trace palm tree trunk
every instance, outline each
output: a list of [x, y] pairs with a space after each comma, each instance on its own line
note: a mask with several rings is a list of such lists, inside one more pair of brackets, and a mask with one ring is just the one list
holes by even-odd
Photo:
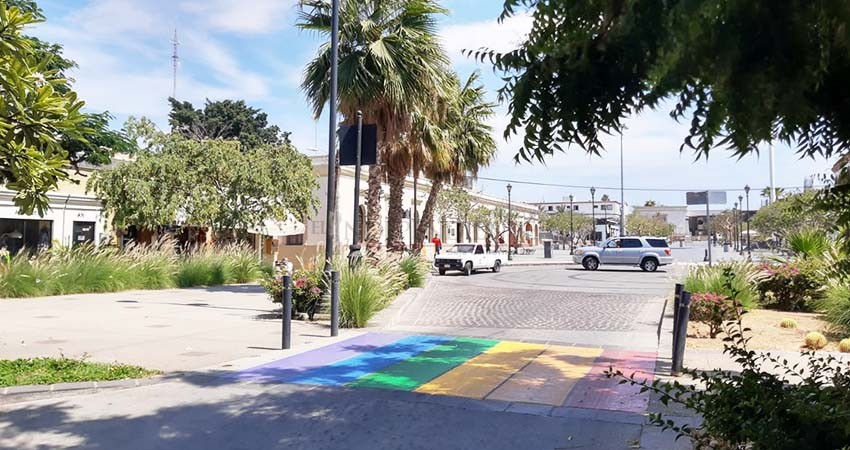
[[369, 251], [374, 252], [380, 250], [382, 229], [381, 220], [382, 171], [381, 163], [379, 162], [369, 168], [367, 202], [367, 217], [366, 224], [367, 228], [366, 237], [366, 246]]
[[404, 211], [403, 204], [403, 197], [405, 178], [405, 174], [398, 174], [388, 173], [389, 194], [388, 213], [387, 248], [391, 250], [402, 249], [404, 244], [403, 239], [403, 215]]
[[433, 216], [434, 208], [442, 186], [441, 181], [432, 181], [430, 192], [423, 209], [420, 221], [417, 227], [413, 244], [413, 248], [417, 250], [422, 248], [423, 243], [426, 237], [426, 234], [433, 221]]

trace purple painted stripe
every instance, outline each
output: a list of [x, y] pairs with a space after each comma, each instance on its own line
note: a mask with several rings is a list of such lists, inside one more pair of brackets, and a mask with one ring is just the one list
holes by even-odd
[[372, 351], [384, 345], [403, 339], [407, 335], [392, 334], [368, 333], [362, 335], [309, 351], [234, 373], [231, 377], [245, 381], [276, 382], [285, 382], [300, 376], [309, 371], [368, 352]]

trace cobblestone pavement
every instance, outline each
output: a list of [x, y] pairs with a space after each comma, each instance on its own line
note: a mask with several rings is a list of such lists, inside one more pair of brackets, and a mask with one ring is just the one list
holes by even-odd
[[637, 329], [635, 319], [646, 305], [650, 297], [619, 294], [565, 292], [542, 290], [471, 287], [435, 278], [423, 294], [424, 299], [400, 321], [400, 325], [502, 328], [518, 328], [564, 330], [629, 331]]
[[478, 273], [471, 276], [433, 276], [426, 289], [402, 306], [385, 329], [408, 332], [456, 335], [630, 349], [653, 349], [657, 347], [657, 329], [664, 305], [664, 300], [674, 284], [672, 272], [645, 273], [631, 268], [615, 268], [605, 271], [589, 272], [570, 267], [505, 267], [501, 273]]

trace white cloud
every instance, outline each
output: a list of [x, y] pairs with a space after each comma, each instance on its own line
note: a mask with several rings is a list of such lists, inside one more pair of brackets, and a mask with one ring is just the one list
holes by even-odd
[[288, 13], [294, 6], [296, 2], [292, 0], [253, 0], [249, 2], [232, 0], [185, 1], [181, 6], [184, 11], [201, 16], [207, 24], [217, 30], [228, 32], [235, 32], [249, 34], [266, 33], [281, 27], [288, 19]]
[[499, 52], [507, 52], [518, 47], [530, 31], [533, 21], [532, 17], [528, 15], [520, 15], [509, 18], [502, 23], [492, 20], [455, 24], [444, 26], [440, 33], [445, 48], [455, 65], [471, 63], [472, 59], [462, 54], [465, 50], [477, 50], [485, 48]]

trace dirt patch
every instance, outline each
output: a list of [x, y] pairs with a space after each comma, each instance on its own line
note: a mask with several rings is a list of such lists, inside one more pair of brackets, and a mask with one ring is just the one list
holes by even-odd
[[[751, 329], [747, 336], [752, 338], [748, 344], [750, 349], [767, 350], [798, 351], [803, 347], [806, 334], [813, 331], [822, 332], [829, 340], [827, 347], [822, 350], [837, 352], [837, 339], [826, 332], [828, 324], [819, 318], [819, 314], [807, 313], [794, 313], [760, 309], [749, 311], [743, 318], [744, 326]], [[721, 333], [717, 338], [710, 340], [707, 326], [700, 323], [690, 322], [688, 330], [687, 348], [698, 349], [723, 349], [725, 333]], [[794, 319], [798, 325], [796, 329], [780, 328], [779, 323], [784, 319]]]

